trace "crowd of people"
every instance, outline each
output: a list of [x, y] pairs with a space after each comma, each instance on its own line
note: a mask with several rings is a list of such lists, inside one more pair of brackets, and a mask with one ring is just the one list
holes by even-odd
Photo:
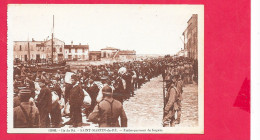
[[[142, 86], [146, 82], [155, 77], [165, 72], [164, 69], [165, 65], [169, 58], [156, 58], [158, 59], [128, 62], [116, 62], [112, 64], [108, 64], [95, 66], [93, 65], [86, 66], [84, 70], [78, 70], [74, 73], [68, 69], [65, 71], [59, 71], [52, 73], [43, 71], [31, 72], [30, 69], [20, 66], [18, 70], [15, 71], [14, 78], [14, 128], [29, 127], [39, 127], [43, 128], [56, 127], [61, 127], [65, 125], [71, 125], [74, 127], [78, 127], [82, 125], [82, 114], [86, 114], [88, 121], [89, 121], [99, 124], [100, 127], [127, 127], [127, 119], [122, 104], [131, 97], [135, 95], [134, 91]], [[62, 122], [62, 116], [67, 116], [71, 119], [66, 122]], [[69, 81], [65, 79], [68, 73], [72, 73]], [[121, 124], [117, 121], [119, 116], [121, 119]]]
[[[51, 72], [39, 71], [33, 72], [21, 65], [18, 71], [16, 69], [14, 76], [14, 124], [14, 128], [27, 128], [33, 127], [48, 128], [52, 127], [57, 128], [67, 125], [71, 125], [74, 127], [80, 127], [82, 124], [82, 114], [86, 116], [87, 120], [97, 124], [101, 127], [127, 127], [127, 117], [124, 111], [123, 106], [124, 101], [135, 95], [135, 90], [141, 87], [144, 83], [157, 76], [162, 75], [163, 80], [166, 84], [165, 91], [163, 126], [173, 126], [180, 123], [181, 111], [182, 89], [185, 84], [189, 84], [193, 82], [197, 82], [197, 62], [187, 58], [179, 58], [166, 57], [149, 60], [126, 62], [114, 62], [113, 64], [95, 65], [87, 65], [84, 70], [79, 70], [72, 72], [69, 68], [64, 71]], [[62, 116], [66, 116], [70, 118], [68, 122], [63, 122]], [[118, 120], [119, 116], [121, 118], [120, 125]], [[177, 113], [177, 118], [174, 117]]]
[[183, 99], [182, 95], [183, 93], [183, 87], [188, 84], [192, 84], [193, 82], [197, 83], [198, 75], [198, 65], [197, 61], [192, 61], [192, 59], [181, 57], [182, 58], [170, 59], [168, 62], [165, 68], [165, 73], [163, 73], [163, 78], [166, 84], [164, 88], [165, 96], [164, 105], [164, 109], [163, 126], [166, 127], [173, 127], [181, 122], [181, 110], [182, 106], [181, 103]]

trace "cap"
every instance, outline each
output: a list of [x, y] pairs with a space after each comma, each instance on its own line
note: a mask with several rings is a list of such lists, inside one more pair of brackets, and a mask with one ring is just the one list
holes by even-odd
[[22, 89], [19, 91], [19, 95], [22, 96], [31, 96], [31, 90], [27, 89]]
[[102, 93], [105, 94], [112, 95], [112, 88], [110, 86], [106, 85], [102, 88]]

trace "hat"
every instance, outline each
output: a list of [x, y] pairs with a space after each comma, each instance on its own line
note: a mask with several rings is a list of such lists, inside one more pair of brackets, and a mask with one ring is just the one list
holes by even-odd
[[110, 86], [106, 85], [102, 88], [102, 92], [103, 94], [112, 95], [112, 88]]
[[22, 96], [31, 96], [31, 90], [29, 89], [22, 89], [19, 91], [19, 95]]

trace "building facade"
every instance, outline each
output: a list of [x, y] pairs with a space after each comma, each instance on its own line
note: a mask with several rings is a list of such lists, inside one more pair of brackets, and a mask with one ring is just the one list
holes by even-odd
[[117, 52], [118, 54], [119, 49], [111, 47], [108, 47], [101, 49], [101, 58], [108, 59], [113, 59], [116, 54]]
[[64, 59], [67, 60], [89, 60], [89, 45], [84, 45], [78, 44], [80, 45], [74, 45], [72, 41], [71, 45], [66, 45], [64, 46], [65, 52], [65, 54]]
[[89, 51], [89, 60], [96, 61], [102, 60], [101, 59], [101, 51]]
[[[48, 60], [52, 58], [52, 40], [40, 41], [35, 41], [33, 38], [32, 41], [14, 41], [13, 54], [14, 59], [18, 59], [22, 61], [35, 60], [39, 62], [43, 60]], [[54, 62], [63, 61], [64, 47], [64, 42], [58, 39], [54, 38], [53, 41], [53, 60]]]
[[193, 14], [191, 18], [189, 19], [187, 23], [188, 23], [188, 27], [186, 29], [183, 33], [184, 39], [184, 50], [187, 51], [187, 55], [188, 57], [193, 59], [196, 60], [198, 59], [198, 16], [197, 14]]
[[132, 50], [120, 50], [117, 56], [116, 57], [118, 60], [123, 61], [129, 61], [136, 60], [136, 51]]

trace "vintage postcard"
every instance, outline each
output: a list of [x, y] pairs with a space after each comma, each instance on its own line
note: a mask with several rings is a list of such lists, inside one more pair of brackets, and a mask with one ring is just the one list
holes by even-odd
[[113, 4], [9, 4], [7, 17], [8, 27], [8, 112], [7, 119], [8, 133], [118, 133], [191, 134], [204, 134], [204, 5], [177, 5]]

